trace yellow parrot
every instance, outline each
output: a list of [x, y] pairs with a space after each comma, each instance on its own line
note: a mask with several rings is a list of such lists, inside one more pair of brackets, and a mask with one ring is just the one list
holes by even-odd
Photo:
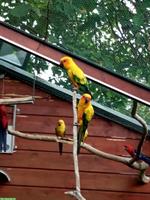
[[[57, 137], [59, 137], [63, 138], [65, 136], [66, 130], [66, 126], [64, 120], [60, 119], [60, 121], [59, 119], [56, 125], [55, 132]], [[60, 155], [62, 155], [63, 147], [63, 143], [59, 142], [59, 151]]]
[[91, 95], [86, 93], [80, 98], [77, 108], [77, 112], [79, 128], [78, 133], [78, 141], [77, 154], [81, 153], [80, 152], [80, 146], [81, 142], [83, 142], [87, 136], [88, 132], [87, 131], [88, 125], [92, 118], [94, 114], [94, 110], [92, 105], [91, 102]]
[[88, 87], [88, 83], [87, 78], [86, 78], [84, 73], [83, 72], [77, 65], [73, 60], [72, 58], [68, 56], [65, 56], [60, 59], [60, 66], [61, 66], [65, 69], [66, 69], [68, 76], [70, 80], [75, 88], [79, 89], [85, 93], [87, 93], [91, 94], [91, 93]]

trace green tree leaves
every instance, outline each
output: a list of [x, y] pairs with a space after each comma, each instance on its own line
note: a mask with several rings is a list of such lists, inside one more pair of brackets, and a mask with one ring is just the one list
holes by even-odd
[[28, 4], [24, 4], [22, 3], [18, 5], [13, 8], [10, 12], [10, 14], [16, 17], [21, 17], [26, 16], [30, 11], [31, 13], [31, 6]]
[[[133, 80], [148, 86], [150, 86], [150, 52], [148, 49], [148, 44], [150, 36], [150, 0], [130, 1], [130, 6], [124, 3], [128, 1], [108, 0], [103, 1], [99, 0], [63, 0], [11, 0], [1, 0], [0, 10], [1, 16], [4, 18], [6, 22], [23, 30], [35, 35], [55, 45], [63, 48], [78, 55], [96, 63], [99, 65]], [[95, 99], [99, 102], [110, 107], [127, 113], [131, 105], [130, 100], [110, 91], [103, 89], [100, 85], [91, 85], [91, 89], [95, 95]], [[50, 77], [50, 81], [54, 82], [70, 89], [66, 75], [62, 70], [55, 67], [52, 68], [53, 76]], [[32, 71], [36, 70], [38, 73], [48, 68], [48, 64], [38, 58], [31, 57], [30, 61], [27, 66], [28, 71]], [[148, 109], [147, 107], [140, 109], [144, 117], [144, 112]]]

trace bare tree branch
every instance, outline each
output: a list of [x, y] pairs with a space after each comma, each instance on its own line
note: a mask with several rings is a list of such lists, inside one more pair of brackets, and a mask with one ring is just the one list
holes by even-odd
[[41, 97], [43, 96], [35, 96], [23, 95], [15, 94], [11, 93], [13, 94], [6, 94], [2, 96], [5, 96], [5, 98], [1, 98], [0, 100], [0, 104], [10, 105], [15, 104], [22, 104], [33, 103], [34, 101], [34, 99], [49, 99], [49, 96]]
[[150, 181], [150, 177], [146, 176], [145, 174], [145, 170], [141, 170], [140, 172], [139, 179], [142, 180], [143, 183], [149, 183]]
[[137, 157], [139, 157], [139, 155], [140, 155], [142, 151], [142, 147], [147, 136], [148, 132], [148, 128], [146, 123], [143, 118], [140, 117], [137, 113], [137, 109], [138, 105], [136, 101], [133, 101], [133, 104], [132, 113], [131, 113], [133, 118], [135, 118], [143, 127], [143, 133], [140, 141], [139, 142], [137, 149]]
[[77, 192], [77, 190], [73, 191], [68, 191], [64, 193], [71, 196], [74, 196], [76, 199], [81, 200], [87, 200], [80, 194], [82, 193]]
[[[22, 97], [24, 98], [25, 97], [29, 97], [29, 95], [24, 95], [13, 93], [6, 93], [4, 94], [3, 95], [3, 97], [8, 98], [13, 98], [11, 97], [15, 98], [13, 97], [20, 97], [18, 98]], [[43, 98], [40, 96], [34, 96], [32, 97], [39, 98]], [[1, 96], [2, 94], [0, 94]]]
[[33, 99], [32, 96], [28, 96], [28, 97], [12, 98], [7, 99], [7, 98], [0, 99], [0, 104], [10, 105], [13, 104], [20, 104], [29, 103], [33, 103]]
[[[131, 113], [133, 118], [135, 118], [143, 127], [143, 133], [141, 138], [137, 147], [135, 158], [131, 159], [130, 164], [128, 165], [133, 165], [134, 162], [137, 161], [142, 151], [142, 149], [144, 142], [146, 139], [148, 132], [148, 128], [146, 123], [143, 118], [140, 117], [137, 113], [138, 104], [137, 101], [134, 100], [133, 103], [132, 111]], [[150, 178], [145, 175], [145, 170], [147, 169], [141, 169], [140, 172], [139, 176], [140, 180], [141, 180], [145, 183], [148, 183], [150, 180]]]
[[[92, 153], [100, 157], [122, 163], [132, 168], [140, 171], [140, 179], [143, 183], [147, 183], [150, 181], [148, 177], [144, 174], [143, 173], [147, 168], [148, 170], [149, 165], [143, 161], [141, 162], [135, 161], [135, 162], [131, 164], [130, 161], [131, 161], [131, 157], [127, 158], [125, 157], [119, 156], [112, 154], [101, 151], [95, 148], [90, 145], [85, 143], [81, 143], [81, 147], [82, 147], [91, 153]], [[10, 126], [8, 129], [8, 132], [12, 135], [26, 139], [35, 140], [45, 141], [56, 142], [61, 142], [63, 143], [72, 145], [73, 144], [73, 140], [69, 138], [58, 138], [57, 136], [53, 135], [49, 136], [41, 134], [32, 134], [24, 133], [17, 131], [13, 130]]]
[[76, 104], [77, 106], [76, 97], [76, 91], [74, 88], [73, 95], [73, 118], [74, 116], [73, 125], [73, 154], [74, 168], [76, 183], [76, 192], [77, 194], [80, 193], [80, 181], [79, 166], [78, 162], [77, 149], [77, 130], [78, 132], [77, 127], [77, 117]]

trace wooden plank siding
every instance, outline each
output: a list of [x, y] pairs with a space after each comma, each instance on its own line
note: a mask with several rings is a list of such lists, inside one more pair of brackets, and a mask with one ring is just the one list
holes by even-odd
[[[16, 151], [12, 154], [0, 154], [0, 167], [6, 171], [11, 176], [11, 182], [4, 185], [0, 185], [0, 197], [16, 197], [17, 200], [25, 200], [29, 199], [34, 200], [70, 200], [74, 198], [65, 195], [64, 192], [74, 188], [75, 181], [74, 178], [72, 152], [72, 146], [64, 144], [64, 152], [62, 156], [59, 155], [58, 150], [58, 144], [50, 142], [28, 140], [21, 138], [16, 138]], [[109, 200], [111, 198], [115, 200], [140, 200], [148, 200], [150, 196], [149, 184], [142, 185], [138, 181], [138, 172], [120, 163], [118, 163], [101, 158], [89, 153], [82, 149], [79, 158], [81, 177], [81, 188], [87, 200], [100, 200], [98, 199]], [[16, 107], [21, 110], [17, 113], [16, 124], [16, 129], [24, 132], [33, 134], [37, 133], [46, 134], [54, 134], [55, 126], [58, 119], [62, 118], [65, 120], [67, 127], [67, 135], [72, 138], [72, 124], [73, 120], [72, 115], [72, 105], [68, 102], [57, 98], [37, 88], [34, 95], [44, 97], [36, 100], [34, 104], [19, 105]], [[89, 136], [86, 142], [101, 150], [113, 153], [117, 155], [128, 156], [123, 147], [125, 144], [129, 143], [136, 146], [141, 135], [120, 125], [101, 117], [95, 115], [89, 126]], [[32, 95], [32, 87], [11, 77], [7, 77], [4, 82], [4, 86], [3, 88], [5, 93], [11, 93], [28, 95]], [[144, 152], [147, 153], [150, 151], [150, 144], [147, 140], [144, 146]], [[9, 123], [11, 123], [11, 109], [9, 109]], [[2, 91], [2, 81], [0, 81], [0, 91]], [[150, 170], [146, 171], [149, 175]]]

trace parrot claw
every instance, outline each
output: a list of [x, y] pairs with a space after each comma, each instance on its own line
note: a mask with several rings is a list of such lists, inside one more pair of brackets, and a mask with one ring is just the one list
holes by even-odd
[[79, 88], [74, 86], [73, 89], [73, 91], [77, 91], [78, 89]]
[[134, 162], [136, 162], [138, 159], [135, 157], [133, 158], [129, 161], [129, 166], [132, 166]]
[[73, 123], [75, 124], [73, 125], [78, 127], [80, 125], [77, 123]]

